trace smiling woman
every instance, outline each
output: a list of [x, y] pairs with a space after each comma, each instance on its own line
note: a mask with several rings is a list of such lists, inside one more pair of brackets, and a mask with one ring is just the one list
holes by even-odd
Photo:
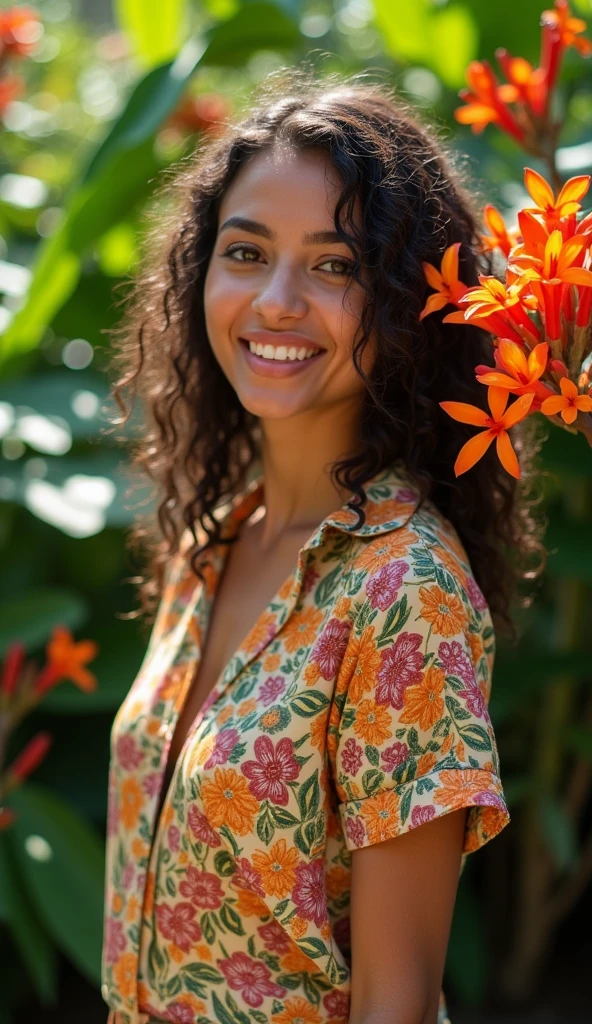
[[[433, 1024], [446, 1018], [441, 983], [458, 878], [464, 857], [494, 837], [508, 822], [494, 733], [488, 713], [496, 625], [508, 624], [511, 591], [538, 539], [517, 485], [491, 456], [457, 480], [452, 463], [465, 427], [445, 415], [438, 402], [452, 392], [478, 405], [482, 398], [472, 364], [489, 361], [491, 341], [475, 327], [442, 324], [442, 313], [420, 321], [427, 290], [423, 269], [456, 242], [464, 281], [476, 281], [480, 257], [469, 196], [437, 140], [388, 89], [359, 81], [313, 80], [305, 71], [273, 76], [244, 118], [208, 144], [166, 189], [170, 224], [157, 211], [154, 235], [117, 344], [115, 395], [127, 420], [134, 395], [142, 399], [145, 421], [135, 460], [157, 485], [158, 513], [153, 524], [138, 523], [134, 539], [150, 543], [152, 560], [141, 590], [144, 609], [159, 603], [143, 665], [116, 717], [112, 730], [102, 989], [112, 1024], [271, 1022], [275, 1024]], [[515, 442], [526, 475], [529, 447], [521, 436]]]

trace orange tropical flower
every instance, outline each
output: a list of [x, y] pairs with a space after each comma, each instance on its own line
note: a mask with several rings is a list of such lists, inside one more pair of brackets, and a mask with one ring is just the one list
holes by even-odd
[[429, 314], [440, 309], [449, 304], [457, 305], [459, 300], [468, 289], [458, 278], [459, 251], [461, 243], [457, 242], [447, 248], [442, 258], [440, 270], [426, 262], [422, 264], [427, 283], [436, 290], [429, 296], [425, 305], [419, 316], [420, 321]]
[[[505, 285], [494, 276], [486, 275], [479, 275], [480, 286], [469, 289], [460, 303], [467, 306], [463, 316], [465, 320], [488, 318], [497, 314], [507, 318], [515, 328], [520, 327], [538, 343], [539, 340], [536, 328], [526, 312], [523, 293], [526, 281], [516, 281]], [[503, 329], [498, 332], [503, 336], [507, 333]]]
[[386, 790], [369, 799], [363, 801], [361, 807], [361, 815], [366, 826], [369, 840], [371, 844], [392, 838], [397, 834], [399, 825], [399, 795], [393, 790]]
[[269, 909], [261, 897], [252, 891], [240, 888], [237, 892], [237, 898], [236, 907], [237, 911], [241, 916], [250, 917], [264, 917], [269, 914]]
[[507, 102], [520, 102], [537, 114], [543, 113], [546, 96], [546, 75], [543, 67], [533, 68], [529, 61], [522, 57], [513, 57], [505, 48], [498, 48], [495, 52], [496, 58], [510, 85], [514, 90], [514, 96], [512, 100], [510, 88], [506, 87], [505, 96]]
[[144, 804], [144, 797], [140, 786], [136, 778], [130, 777], [124, 780], [121, 787], [121, 803], [119, 811], [119, 819], [127, 830], [134, 830], [137, 826], [140, 812]]
[[562, 395], [554, 395], [542, 402], [541, 411], [546, 415], [555, 415], [559, 413], [566, 424], [571, 425], [576, 419], [579, 412], [592, 412], [592, 397], [579, 394], [576, 384], [567, 377], [562, 377], [559, 382]]
[[586, 235], [575, 235], [564, 242], [562, 231], [555, 229], [548, 237], [542, 258], [525, 254], [518, 256], [514, 266], [519, 267], [523, 284], [528, 286], [536, 299], [545, 325], [546, 336], [553, 341], [561, 338], [561, 312], [565, 291], [565, 285], [592, 286], [592, 271], [576, 265], [587, 243]]
[[310, 731], [310, 737], [311, 745], [317, 749], [323, 750], [327, 739], [327, 733], [329, 712], [317, 716], [311, 720]]
[[320, 625], [323, 620], [323, 612], [316, 608], [308, 607], [293, 614], [283, 628], [282, 634], [287, 652], [293, 654], [302, 646], [308, 646], [314, 642]]
[[435, 584], [429, 587], [423, 585], [419, 589], [419, 594], [422, 604], [422, 618], [431, 623], [432, 629], [435, 634], [447, 637], [455, 635], [459, 632], [465, 617], [465, 613], [461, 601], [456, 595], [445, 592], [442, 588]]
[[495, 353], [497, 369], [477, 374], [477, 380], [483, 384], [501, 387], [519, 395], [532, 392], [536, 396], [530, 411], [540, 408], [541, 402], [553, 393], [539, 381], [547, 366], [549, 345], [540, 342], [526, 357], [525, 351], [509, 339], [501, 339]]
[[[405, 692], [404, 707], [399, 717], [400, 723], [418, 726], [423, 731], [430, 730], [435, 724], [444, 715], [445, 707], [444, 701], [441, 695], [445, 684], [445, 669], [430, 665], [424, 674], [420, 683], [407, 687]], [[422, 774], [418, 766], [418, 775]], [[443, 635], [453, 635], [451, 632]], [[424, 767], [424, 771], [430, 770]]]
[[259, 808], [259, 803], [249, 790], [247, 781], [233, 769], [215, 768], [214, 780], [206, 779], [202, 787], [202, 797], [206, 816], [215, 828], [227, 824], [231, 830], [242, 836], [252, 830], [254, 817]]
[[73, 682], [82, 690], [87, 693], [95, 690], [97, 686], [97, 678], [84, 666], [98, 654], [98, 646], [93, 640], [74, 641], [71, 633], [66, 627], [56, 626], [53, 630], [51, 638], [46, 647], [46, 652], [48, 663], [39, 674], [34, 686], [34, 693], [38, 696], [42, 695], [61, 679], [67, 679]]
[[534, 207], [524, 207], [525, 212], [538, 214], [547, 220], [555, 221], [578, 212], [581, 208], [581, 200], [586, 194], [590, 185], [591, 175], [579, 175], [571, 178], [563, 185], [556, 198], [549, 182], [532, 168], [526, 167], [524, 174], [524, 184], [535, 205]]
[[586, 23], [583, 19], [571, 16], [568, 0], [555, 0], [554, 10], [546, 10], [542, 12], [541, 21], [543, 25], [555, 30], [563, 47], [573, 46], [582, 56], [587, 57], [592, 53], [592, 41], [578, 37], [587, 29]]
[[258, 850], [253, 852], [252, 861], [255, 868], [261, 875], [262, 885], [266, 893], [281, 899], [289, 893], [296, 882], [296, 869], [299, 858], [297, 847], [287, 848], [286, 840], [282, 838], [273, 844], [268, 851]]
[[392, 722], [390, 713], [385, 706], [376, 704], [372, 699], [365, 699], [356, 709], [356, 716], [354, 727], [356, 734], [362, 737], [367, 744], [380, 745], [386, 739], [392, 736], [390, 728]]
[[336, 686], [337, 692], [341, 693], [349, 691], [349, 698], [352, 703], [357, 704], [365, 693], [369, 692], [375, 687], [377, 674], [382, 664], [381, 653], [377, 650], [374, 639], [375, 627], [371, 625], [365, 628], [360, 636], [351, 638], [342, 662]]
[[470, 125], [474, 133], [481, 133], [488, 124], [495, 123], [522, 145], [524, 141], [524, 131], [506, 104], [517, 100], [516, 86], [512, 84], [499, 84], [496, 76], [488, 61], [472, 61], [467, 68], [466, 76], [469, 89], [462, 89], [458, 95], [466, 102], [466, 106], [455, 108], [454, 116], [460, 123]]
[[271, 613], [267, 612], [262, 614], [257, 622], [250, 631], [244, 641], [242, 646], [244, 651], [250, 653], [266, 641], [267, 638], [273, 633], [276, 623], [276, 617]]
[[272, 1020], [273, 1024], [321, 1024], [322, 1018], [313, 1004], [302, 997], [296, 996], [286, 999], [283, 1010], [272, 1015]]
[[518, 243], [518, 237], [516, 233], [508, 231], [501, 215], [494, 205], [490, 204], [485, 204], [483, 211], [483, 219], [491, 234], [481, 234], [481, 241], [485, 250], [493, 250], [499, 248], [508, 257], [510, 250]]
[[486, 428], [463, 444], [453, 468], [457, 477], [472, 467], [485, 453], [495, 437], [498, 456], [506, 471], [517, 478], [521, 476], [518, 462], [508, 434], [509, 429], [527, 416], [534, 398], [532, 393], [521, 396], [506, 410], [509, 393], [507, 389], [488, 386], [488, 401], [492, 416], [477, 407], [467, 403], [453, 402], [443, 402], [439, 403], [449, 415], [461, 422]]
[[356, 560], [356, 570], [366, 569], [369, 574], [377, 573], [382, 567], [403, 556], [407, 553], [411, 545], [418, 541], [418, 534], [405, 527], [401, 527], [387, 538], [379, 537], [366, 545], [362, 553]]

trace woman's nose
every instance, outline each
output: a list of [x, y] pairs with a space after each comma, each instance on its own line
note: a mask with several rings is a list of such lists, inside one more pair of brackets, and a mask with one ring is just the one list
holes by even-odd
[[300, 318], [306, 314], [307, 304], [302, 292], [296, 271], [292, 268], [286, 267], [278, 267], [267, 275], [252, 302], [252, 309], [269, 321], [278, 320], [289, 317]]

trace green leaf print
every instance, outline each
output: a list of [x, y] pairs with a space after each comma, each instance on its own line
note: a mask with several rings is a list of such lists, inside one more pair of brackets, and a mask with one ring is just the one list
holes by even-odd
[[244, 935], [245, 933], [239, 914], [236, 911], [229, 903], [224, 903], [220, 911], [220, 918], [227, 929], [237, 935]]
[[266, 803], [262, 812], [257, 819], [256, 828], [257, 834], [260, 840], [267, 846], [271, 843], [274, 835], [275, 828], [270, 814], [269, 805]]
[[327, 576], [325, 576], [315, 589], [315, 600], [318, 607], [323, 608], [331, 596], [338, 585], [342, 576], [342, 566], [340, 562]]
[[409, 815], [413, 790], [410, 786], [405, 793], [401, 801], [400, 810], [400, 818], [402, 823], [405, 823]]
[[471, 714], [467, 709], [463, 708], [459, 701], [450, 695], [447, 695], [445, 699], [447, 708], [454, 719], [458, 721], [466, 720], [471, 718]]
[[169, 875], [166, 879], [166, 889], [170, 897], [173, 898], [176, 896], [176, 887], [173, 878]]
[[206, 942], [211, 945], [215, 942], [215, 930], [208, 911], [201, 916], [200, 925]]
[[276, 805], [271, 806], [271, 814], [275, 825], [279, 828], [289, 828], [298, 825], [299, 821], [293, 814], [284, 808]]
[[297, 797], [303, 823], [304, 822], [315, 816], [318, 810], [320, 795], [317, 770], [313, 775], [308, 778], [298, 790]]
[[415, 576], [423, 578], [429, 577], [433, 577], [435, 572], [435, 566], [433, 558], [429, 550], [422, 546], [412, 547], [410, 553], [413, 560], [413, 571]]
[[459, 732], [466, 745], [472, 749], [480, 751], [491, 751], [491, 743], [489, 735], [485, 729], [477, 724], [473, 724], [466, 727], [459, 728]]
[[[283, 974], [278, 976], [277, 983], [283, 987], [293, 991], [299, 988], [301, 983], [301, 974]], [[281, 1012], [283, 1008], [280, 1003], [280, 1011], [273, 1011], [276, 1012]]]
[[383, 628], [377, 640], [377, 646], [379, 647], [390, 641], [403, 627], [409, 618], [410, 612], [407, 600], [407, 596], [405, 593], [400, 600], [395, 602], [389, 610], [387, 614]]
[[268, 1024], [268, 1019], [266, 1015], [260, 1011], [249, 1009], [249, 1014], [253, 1020], [257, 1021], [257, 1024]]
[[435, 575], [437, 584], [441, 587], [441, 589], [448, 593], [455, 593], [456, 587], [454, 579], [449, 571], [441, 566], [435, 566]]
[[365, 753], [368, 760], [374, 767], [379, 767], [379, 752], [377, 748], [369, 744], [367, 744], [365, 748]]
[[228, 1011], [215, 992], [212, 992], [212, 999], [217, 1021], [221, 1024], [245, 1024], [245, 1021], [250, 1024], [249, 1019], [245, 1014], [237, 1015]]
[[181, 992], [182, 988], [182, 984], [181, 977], [177, 974], [172, 977], [168, 982], [165, 988], [167, 998], [173, 998]]
[[214, 857], [214, 864], [216, 872], [219, 876], [226, 877], [230, 877], [236, 870], [234, 862], [230, 855], [227, 851], [222, 850], [217, 852]]
[[384, 773], [375, 769], [372, 769], [365, 772], [362, 778], [362, 785], [366, 794], [369, 796], [375, 794], [382, 784], [385, 778]]
[[330, 702], [326, 695], [319, 691], [312, 690], [299, 693], [290, 703], [290, 706], [293, 712], [302, 717], [314, 717], [327, 707]]
[[211, 966], [202, 962], [194, 962], [183, 967], [182, 972], [186, 977], [205, 984], [220, 984], [224, 979], [221, 973]]
[[245, 1013], [240, 1010], [236, 1002], [230, 993], [227, 990], [225, 997], [226, 1004], [235, 1017], [236, 1020], [241, 1022], [241, 1024], [250, 1024], [249, 1019]]

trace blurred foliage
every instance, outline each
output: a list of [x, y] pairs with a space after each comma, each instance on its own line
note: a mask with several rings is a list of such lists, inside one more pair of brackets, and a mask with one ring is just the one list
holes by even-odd
[[[15, 751], [41, 726], [57, 739], [34, 779], [13, 795], [19, 823], [0, 838], [0, 922], [24, 968], [0, 994], [0, 1019], [9, 1023], [32, 985], [41, 1004], [56, 1001], [59, 956], [67, 957], [95, 985], [100, 975], [101, 905], [110, 723], [142, 660], [146, 637], [138, 624], [117, 618], [135, 605], [124, 538], [133, 517], [124, 450], [102, 432], [109, 330], [118, 320], [117, 294], [137, 264], [146, 214], [161, 173], [194, 150], [209, 129], [207, 101], [217, 97], [220, 110], [241, 111], [253, 87], [274, 68], [308, 59], [319, 72], [373, 69], [426, 112], [465, 155], [480, 195], [504, 209], [509, 220], [523, 200], [523, 156], [511, 141], [493, 131], [474, 136], [452, 119], [466, 64], [472, 57], [492, 57], [498, 45], [537, 62], [541, 0], [511, 0], [488, 5], [478, 0], [269, 0], [115, 0], [110, 19], [93, 23], [71, 0], [39, 0], [44, 32], [31, 56], [17, 62], [23, 92], [2, 107], [0, 141], [0, 529], [0, 657], [11, 639], [21, 638], [31, 654], [41, 651], [54, 625], [62, 623], [99, 641], [98, 690], [84, 695], [69, 683], [54, 691], [15, 738]], [[580, 858], [581, 830], [566, 811], [565, 779], [584, 777], [592, 759], [589, 637], [592, 583], [590, 532], [592, 459], [583, 439], [552, 429], [542, 453], [551, 555], [533, 607], [519, 614], [521, 641], [515, 650], [499, 645], [491, 707], [498, 734], [506, 787], [517, 822], [535, 805], [549, 854], [564, 872]], [[446, 972], [453, 991], [464, 1001], [478, 1003], [507, 948], [514, 882], [488, 898], [507, 912], [500, 933], [487, 929], [473, 891], [477, 873], [470, 860], [462, 879]], [[592, 169], [592, 64], [568, 53], [558, 97], [564, 124], [558, 169], [566, 175]], [[522, 857], [520, 823], [511, 842], [493, 844], [487, 858]], [[591, 0], [577, 0], [577, 13], [592, 14]]]

